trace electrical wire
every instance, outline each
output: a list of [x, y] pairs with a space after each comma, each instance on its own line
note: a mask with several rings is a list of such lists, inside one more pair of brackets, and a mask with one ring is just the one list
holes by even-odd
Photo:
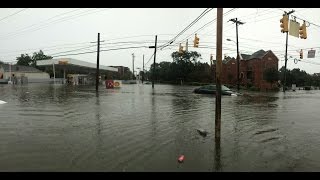
[[17, 14], [28, 9], [29, 8], [25, 8], [23, 9], [18, 11], [14, 13], [4, 17], [0, 19], [0, 22], [4, 20]]
[[212, 10], [212, 8], [208, 8], [206, 9], [194, 20], [186, 27], [173, 38], [171, 40], [164, 44], [159, 46], [159, 48], [163, 48], [169, 44], [172, 44], [177, 38], [191, 27], [197, 22], [206, 14], [210, 11]]

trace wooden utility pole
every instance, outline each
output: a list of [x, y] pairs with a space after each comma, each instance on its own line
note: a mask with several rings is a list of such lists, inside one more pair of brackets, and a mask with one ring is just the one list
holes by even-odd
[[217, 27], [216, 46], [216, 58], [217, 62], [216, 67], [216, 100], [215, 119], [215, 136], [216, 138], [220, 138], [221, 131], [220, 133], [221, 127], [221, 80], [222, 60], [222, 42], [223, 16], [223, 9], [221, 8], [217, 8]]
[[97, 60], [96, 75], [96, 91], [98, 91], [99, 81], [99, 60], [100, 46], [100, 33], [98, 33], [97, 49]]
[[217, 60], [216, 67], [216, 98], [215, 119], [215, 164], [216, 170], [220, 170], [221, 166], [220, 160], [221, 152], [220, 144], [221, 128], [221, 80], [222, 60], [222, 45], [223, 15], [223, 9], [221, 8], [217, 8], [217, 23], [216, 50], [216, 62]]
[[156, 63], [155, 65], [156, 61], [156, 57], [157, 45], [157, 34], [155, 37], [155, 43], [154, 50], [155, 48], [154, 53], [154, 61], [153, 66], [154, 64], [153, 69], [153, 73], [152, 84], [152, 88], [154, 88], [155, 74]]
[[143, 56], [143, 67], [142, 80], [142, 85], [144, 81], [144, 53]]
[[132, 62], [133, 68], [132, 81], [134, 78], [134, 56], [135, 58], [134, 53], [132, 53]]
[[228, 20], [231, 21], [235, 23], [236, 25], [236, 38], [237, 42], [236, 40], [237, 50], [237, 58], [236, 56], [237, 60], [237, 89], [239, 93], [240, 87], [240, 57], [239, 50], [238, 35], [238, 27], [239, 23], [241, 25], [245, 23], [242, 22], [237, 20], [239, 19], [236, 18]]

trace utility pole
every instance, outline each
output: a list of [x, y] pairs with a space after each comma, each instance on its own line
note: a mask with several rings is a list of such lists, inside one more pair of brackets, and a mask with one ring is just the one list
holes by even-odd
[[97, 49], [97, 60], [96, 75], [96, 92], [98, 92], [99, 80], [99, 60], [100, 46], [100, 33], [98, 33]]
[[240, 87], [240, 64], [239, 60], [240, 62], [239, 50], [238, 35], [238, 27], [239, 23], [241, 25], [245, 23], [237, 20], [239, 19], [236, 18], [231, 19], [228, 21], [231, 21], [235, 23], [236, 25], [236, 35], [237, 43], [236, 41], [237, 47], [237, 89], [239, 93]]
[[143, 56], [143, 68], [142, 79], [142, 83], [143, 85], [144, 77], [144, 53]]
[[12, 67], [11, 68], [12, 64], [11, 62], [9, 65], [10, 76], [9, 79], [10, 77], [9, 83], [12, 84], [12, 69], [11, 71]]
[[134, 78], [134, 56], [135, 58], [134, 53], [132, 53], [132, 62], [133, 68], [132, 81]]
[[[283, 91], [284, 92], [285, 92], [286, 86], [286, 76], [287, 62], [287, 54], [288, 40], [288, 30], [286, 33], [286, 44], [285, 59], [285, 65], [284, 76]], [[284, 13], [288, 15], [288, 16], [296, 11], [292, 10], [291, 11], [287, 13], [285, 11]], [[288, 20], [289, 22], [289, 19]]]
[[212, 80], [211, 80], [213, 84], [215, 81], [215, 77], [216, 77], [214, 73], [213, 66], [214, 65], [213, 62], [213, 54], [210, 54], [210, 72], [212, 76]]
[[54, 60], [53, 63], [53, 69], [54, 81], [54, 86], [55, 84], [55, 71]]
[[186, 45], [186, 52], [188, 52], [188, 40], [187, 38]]
[[222, 43], [223, 23], [223, 8], [217, 8], [217, 22], [216, 51], [216, 62], [217, 60], [216, 67], [216, 91], [217, 89], [216, 98], [215, 119], [215, 151], [216, 151], [215, 155], [216, 169], [219, 170], [221, 166], [220, 161], [220, 150], [221, 152], [220, 146], [221, 126], [221, 81], [222, 59]]
[[149, 48], [154, 48], [155, 49], [154, 52], [154, 61], [153, 66], [154, 64], [153, 68], [152, 81], [152, 88], [154, 88], [155, 73], [155, 68], [156, 64], [155, 66], [156, 59], [156, 55], [157, 45], [157, 34], [155, 37], [155, 46], [149, 46]]

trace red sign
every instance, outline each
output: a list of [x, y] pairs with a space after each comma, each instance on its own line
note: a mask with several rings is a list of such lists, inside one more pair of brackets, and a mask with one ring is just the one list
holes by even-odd
[[114, 81], [112, 80], [106, 80], [105, 83], [106, 83], [106, 87], [107, 89], [111, 89], [114, 88]]

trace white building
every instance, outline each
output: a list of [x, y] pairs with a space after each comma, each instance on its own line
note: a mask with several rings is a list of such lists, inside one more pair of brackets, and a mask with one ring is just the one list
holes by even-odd
[[0, 83], [8, 82], [9, 80], [14, 81], [15, 79], [16, 83], [23, 83], [44, 82], [49, 82], [50, 80], [50, 75], [47, 73], [41, 71], [33, 67], [28, 66], [14, 65], [4, 64], [0, 64]]

